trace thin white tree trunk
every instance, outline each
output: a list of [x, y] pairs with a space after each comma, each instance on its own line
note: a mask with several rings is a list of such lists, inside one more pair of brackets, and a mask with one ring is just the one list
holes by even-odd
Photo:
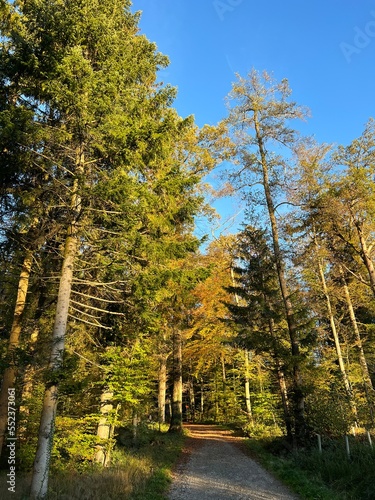
[[111, 423], [108, 417], [110, 413], [113, 409], [113, 392], [107, 388], [101, 395], [101, 405], [100, 409], [101, 417], [98, 425], [97, 432], [97, 437], [103, 442], [98, 447], [97, 451], [95, 455], [95, 461], [100, 464], [104, 466], [108, 466], [110, 462], [110, 447], [108, 446], [111, 435]]
[[[332, 309], [330, 297], [328, 289], [326, 282], [323, 268], [322, 263], [320, 258], [318, 256], [318, 265], [319, 273], [324, 295], [326, 300], [326, 305], [328, 314], [328, 318], [330, 323], [332, 333], [334, 340], [339, 366], [342, 376], [345, 388], [351, 408], [357, 422], [357, 411], [352, 392], [344, 361], [343, 359], [340, 342]], [[317, 247], [316, 240], [315, 242]]]
[[249, 421], [253, 424], [254, 423], [253, 418], [251, 402], [250, 391], [249, 370], [249, 354], [247, 350], [245, 350], [244, 353], [244, 359], [245, 363], [244, 367], [245, 371], [245, 394], [246, 410]]
[[[43, 403], [36, 455], [35, 457], [30, 495], [32, 499], [42, 499], [46, 497], [48, 489], [48, 481], [51, 453], [53, 442], [55, 421], [58, 399], [59, 373], [62, 368], [66, 333], [75, 259], [78, 249], [78, 235], [77, 222], [81, 209], [81, 199], [78, 192], [79, 186], [78, 179], [75, 179], [73, 187], [73, 193], [71, 203], [71, 208], [75, 216], [68, 229], [65, 242], [64, 255], [60, 279], [53, 332], [50, 358], [49, 362], [50, 380], [46, 385]], [[77, 153], [76, 173], [83, 174], [84, 157], [82, 152]]]
[[356, 341], [356, 345], [359, 354], [359, 358], [364, 384], [364, 386], [372, 422], [374, 419], [374, 391], [363, 347], [361, 336], [358, 325], [349, 289], [345, 279], [343, 270], [340, 265], [340, 272], [342, 280], [344, 291], [346, 301], [353, 330], [355, 335]]

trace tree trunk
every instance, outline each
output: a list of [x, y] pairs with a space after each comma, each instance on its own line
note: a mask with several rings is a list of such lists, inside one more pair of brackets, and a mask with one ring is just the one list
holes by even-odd
[[7, 427], [8, 409], [8, 390], [14, 388], [16, 380], [17, 370], [17, 363], [15, 359], [15, 351], [19, 345], [22, 325], [22, 318], [25, 308], [30, 275], [33, 259], [33, 251], [28, 250], [24, 259], [20, 275], [16, 300], [14, 315], [10, 333], [8, 348], [9, 366], [5, 369], [2, 382], [0, 394], [0, 455], [3, 447]]
[[203, 420], [204, 416], [204, 384], [203, 379], [201, 379], [200, 388], [200, 417], [201, 421]]
[[100, 418], [97, 430], [97, 436], [102, 442], [98, 447], [97, 451], [95, 455], [95, 461], [103, 466], [108, 466], [110, 463], [110, 450], [109, 441], [111, 434], [112, 425], [108, 418], [109, 413], [113, 410], [113, 392], [108, 389], [103, 391], [101, 398], [101, 404], [100, 408], [101, 418]]
[[161, 425], [165, 423], [165, 415], [166, 397], [167, 375], [167, 356], [161, 354], [160, 359], [158, 378], [158, 414], [159, 430]]
[[364, 351], [361, 337], [352, 302], [349, 289], [345, 279], [342, 267], [340, 265], [340, 274], [341, 274], [345, 297], [349, 313], [350, 319], [355, 336], [356, 340], [356, 346], [358, 350], [359, 355], [359, 359], [364, 383], [364, 387], [366, 396], [368, 402], [371, 419], [372, 423], [374, 422], [374, 390], [367, 363]]
[[[269, 331], [274, 343], [274, 354], [276, 365], [277, 378], [279, 386], [283, 409], [284, 415], [284, 419], [288, 438], [293, 444], [293, 426], [290, 408], [289, 399], [285, 377], [281, 364], [278, 353], [277, 342], [274, 326], [274, 322], [271, 317], [269, 320]], [[264, 300], [267, 300], [266, 296]]]
[[250, 424], [254, 424], [251, 402], [250, 393], [249, 369], [249, 354], [247, 350], [245, 350], [244, 353], [244, 358], [245, 364], [244, 362], [245, 376], [245, 397], [246, 411], [248, 418], [248, 420], [252, 423]]
[[359, 239], [361, 248], [361, 256], [369, 275], [371, 289], [375, 297], [375, 267], [371, 258], [371, 256], [367, 246], [366, 240], [363, 234], [362, 228], [359, 222], [355, 222], [356, 227]]
[[[319, 273], [324, 295], [326, 299], [326, 303], [328, 315], [332, 333], [334, 340], [338, 361], [349, 403], [356, 421], [357, 421], [357, 411], [352, 392], [351, 387], [348, 376], [346, 370], [345, 365], [342, 354], [341, 347], [337, 330], [336, 325], [333, 314], [332, 309], [330, 298], [325, 278], [323, 267], [320, 259], [318, 256], [318, 261]], [[315, 240], [316, 247], [318, 246]]]
[[278, 359], [276, 359], [277, 377], [281, 396], [285, 423], [288, 439], [292, 439], [293, 435], [292, 430], [292, 421], [290, 413], [290, 408], [288, 395], [284, 372]]
[[[22, 385], [21, 404], [19, 410], [19, 417], [18, 436], [21, 442], [27, 440], [27, 424], [30, 412], [28, 407], [27, 402], [32, 395], [33, 389], [33, 380], [35, 373], [35, 369], [33, 365], [29, 364], [24, 371]], [[38, 340], [39, 334], [39, 328], [40, 327], [36, 326], [33, 331], [30, 337], [30, 348], [32, 356], [35, 352], [36, 348], [36, 344]]]
[[[48, 481], [51, 453], [53, 442], [55, 421], [58, 399], [58, 391], [60, 372], [62, 370], [65, 341], [73, 276], [74, 263], [78, 248], [78, 232], [77, 223], [81, 210], [81, 199], [78, 191], [79, 187], [78, 178], [76, 178], [73, 185], [73, 193], [71, 203], [71, 208], [74, 213], [74, 217], [68, 229], [65, 242], [64, 255], [58, 293], [49, 364], [50, 381], [46, 384], [39, 430], [37, 449], [34, 463], [31, 488], [31, 498], [40, 500], [46, 497], [48, 489]], [[80, 150], [77, 156], [76, 172], [83, 175], [84, 156]]]
[[260, 131], [257, 113], [255, 110], [254, 115], [254, 124], [257, 142], [261, 160], [263, 179], [263, 185], [271, 227], [274, 254], [279, 283], [285, 311], [291, 345], [291, 350], [293, 361], [293, 376], [294, 386], [293, 390], [294, 406], [295, 432], [297, 440], [303, 440], [307, 431], [304, 412], [304, 408], [305, 404], [302, 386], [302, 378], [300, 364], [300, 354], [298, 338], [298, 329], [296, 324], [294, 311], [289, 292], [285, 275], [285, 263], [282, 254], [279, 241], [279, 233], [274, 204], [270, 187], [268, 164], [262, 137]]
[[182, 336], [180, 331], [175, 330], [173, 334], [173, 371], [172, 375], [173, 379], [172, 407], [172, 411], [169, 432], [182, 432]]
[[189, 408], [188, 415], [189, 421], [195, 422], [195, 403], [194, 382], [193, 377], [191, 374], [189, 382]]

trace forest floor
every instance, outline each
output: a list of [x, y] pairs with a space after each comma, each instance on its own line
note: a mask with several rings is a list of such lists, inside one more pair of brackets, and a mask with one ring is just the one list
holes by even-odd
[[244, 439], [234, 435], [230, 430], [222, 430], [218, 426], [208, 425], [187, 424], [183, 427], [189, 431], [189, 437], [182, 458], [174, 470], [172, 485], [168, 494], [168, 500], [247, 500], [297, 500], [298, 497], [288, 491], [286, 487], [273, 477], [250, 457], [246, 455], [243, 449]]

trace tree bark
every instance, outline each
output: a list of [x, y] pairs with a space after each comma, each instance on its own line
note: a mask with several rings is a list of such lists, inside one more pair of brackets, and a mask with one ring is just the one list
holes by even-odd
[[[53, 446], [54, 428], [58, 399], [58, 392], [60, 373], [62, 369], [67, 325], [73, 276], [74, 263], [78, 250], [78, 232], [77, 223], [81, 210], [81, 198], [78, 191], [80, 186], [77, 177], [73, 185], [73, 193], [71, 201], [71, 208], [74, 213], [73, 220], [68, 228], [64, 251], [64, 255], [60, 279], [53, 332], [50, 358], [49, 363], [50, 381], [46, 384], [39, 430], [37, 449], [34, 463], [30, 497], [34, 499], [42, 499], [46, 497], [48, 489], [48, 479], [52, 446]], [[76, 172], [83, 175], [84, 155], [80, 150], [77, 155]]]
[[166, 398], [167, 376], [167, 355], [161, 355], [160, 358], [158, 377], [158, 418], [159, 426], [165, 423], [165, 412]]
[[258, 119], [257, 111], [255, 109], [254, 114], [254, 125], [256, 134], [256, 138], [260, 155], [263, 178], [263, 185], [269, 217], [270, 218], [272, 237], [274, 254], [279, 284], [284, 306], [291, 345], [291, 350], [293, 361], [293, 376], [294, 386], [293, 391], [294, 407], [295, 432], [297, 440], [303, 440], [307, 431], [304, 411], [305, 401], [302, 385], [302, 378], [300, 364], [300, 354], [298, 336], [298, 329], [296, 324], [294, 311], [289, 292], [285, 275], [285, 263], [282, 254], [279, 241], [279, 233], [275, 209], [270, 186], [268, 164]]
[[366, 240], [363, 234], [363, 230], [359, 222], [355, 222], [355, 224], [360, 243], [361, 249], [361, 256], [369, 275], [371, 289], [375, 297], [375, 267], [371, 258], [371, 256], [367, 246]]
[[189, 384], [189, 408], [188, 415], [189, 421], [194, 422], [195, 422], [195, 401], [194, 382], [192, 374], [190, 377]]
[[269, 330], [274, 343], [274, 354], [276, 365], [277, 380], [278, 380], [284, 415], [284, 419], [287, 433], [287, 436], [292, 443], [293, 441], [293, 426], [290, 408], [289, 398], [288, 393], [284, 372], [282, 368], [278, 353], [277, 342], [274, 326], [274, 322], [271, 317], [269, 320]]
[[100, 418], [97, 430], [97, 437], [103, 442], [98, 447], [97, 451], [95, 455], [95, 461], [103, 466], [108, 466], [110, 463], [110, 449], [108, 445], [111, 434], [112, 425], [108, 418], [109, 413], [113, 410], [113, 405], [112, 401], [113, 397], [113, 393], [110, 389], [105, 389], [101, 395], [101, 404], [100, 408], [101, 418]]
[[368, 367], [364, 351], [361, 337], [354, 309], [351, 298], [349, 289], [345, 279], [343, 270], [340, 265], [340, 272], [342, 280], [344, 291], [346, 301], [349, 313], [350, 319], [356, 340], [356, 346], [358, 350], [359, 356], [359, 360], [362, 372], [363, 379], [365, 392], [369, 407], [370, 414], [372, 423], [374, 422], [374, 390]]
[[[326, 305], [328, 314], [328, 318], [330, 323], [332, 333], [334, 340], [339, 366], [347, 395], [349, 402], [351, 408], [356, 421], [358, 420], [356, 406], [354, 401], [351, 387], [348, 376], [346, 370], [345, 365], [342, 354], [340, 342], [333, 313], [329, 294], [325, 278], [323, 267], [320, 259], [318, 256], [318, 263], [319, 273], [324, 295], [326, 300]], [[315, 242], [316, 246], [317, 246], [316, 240]]]
[[173, 371], [172, 375], [173, 379], [172, 406], [172, 411], [169, 432], [182, 432], [182, 336], [180, 330], [175, 330], [173, 334]]
[[15, 359], [15, 351], [20, 344], [20, 340], [22, 325], [22, 319], [25, 308], [31, 270], [33, 259], [33, 253], [30, 249], [25, 255], [20, 275], [16, 300], [14, 315], [10, 333], [8, 348], [9, 365], [4, 371], [0, 394], [0, 455], [3, 447], [7, 427], [8, 395], [8, 390], [15, 387], [17, 372], [17, 363]]
[[244, 353], [244, 358], [245, 380], [245, 397], [246, 411], [248, 418], [248, 420], [252, 423], [250, 424], [254, 424], [251, 402], [250, 391], [249, 370], [249, 354], [247, 350], [245, 350]]
[[204, 394], [204, 384], [203, 379], [201, 379], [200, 386], [200, 419], [203, 420], [204, 414], [204, 405], [205, 401]]

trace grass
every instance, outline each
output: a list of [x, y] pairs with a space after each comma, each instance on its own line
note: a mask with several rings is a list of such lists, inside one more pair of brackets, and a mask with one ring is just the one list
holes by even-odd
[[[113, 451], [112, 466], [103, 469], [93, 465], [78, 470], [68, 466], [64, 469], [52, 469], [50, 475], [48, 500], [116, 500], [165, 500], [165, 494], [171, 482], [171, 470], [180, 456], [185, 439], [185, 435], [173, 434], [151, 430], [141, 437], [137, 447], [119, 447]], [[28, 496], [30, 476], [18, 474], [16, 478], [16, 493], [8, 493], [6, 483], [6, 471], [2, 471], [0, 478], [0, 499], [5, 500], [27, 500]]]
[[321, 454], [314, 448], [293, 453], [288, 452], [280, 446], [281, 440], [259, 439], [251, 439], [246, 442], [250, 453], [266, 468], [303, 499], [308, 500], [373, 500], [375, 496], [375, 450], [372, 450], [368, 444], [356, 442], [351, 438], [351, 456], [349, 460], [346, 454], [344, 440], [331, 441], [326, 443]]

